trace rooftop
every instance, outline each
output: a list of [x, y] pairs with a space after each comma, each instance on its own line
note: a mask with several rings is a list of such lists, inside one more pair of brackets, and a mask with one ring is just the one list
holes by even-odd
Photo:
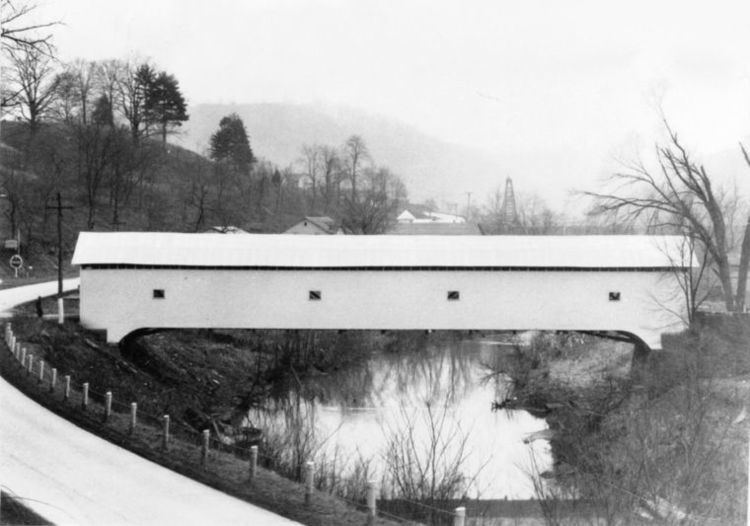
[[374, 236], [294, 236], [279, 234], [252, 234], [233, 236], [206, 233], [200, 234], [136, 232], [82, 232], [79, 236], [72, 262], [76, 265], [114, 265], [281, 268], [363, 268], [420, 267], [443, 268], [581, 268], [586, 269], [669, 268], [682, 267], [683, 238], [676, 236], [417, 236], [394, 235]]

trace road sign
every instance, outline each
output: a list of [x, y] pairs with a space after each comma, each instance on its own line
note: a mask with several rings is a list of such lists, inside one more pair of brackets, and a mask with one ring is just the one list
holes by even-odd
[[9, 261], [10, 266], [14, 269], [15, 278], [18, 278], [18, 272], [23, 266], [23, 260], [20, 254], [14, 254]]

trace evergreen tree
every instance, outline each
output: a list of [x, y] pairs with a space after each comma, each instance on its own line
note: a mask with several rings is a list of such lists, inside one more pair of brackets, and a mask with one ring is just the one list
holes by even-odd
[[241, 173], [248, 174], [253, 164], [256, 160], [251, 149], [246, 129], [242, 120], [235, 112], [222, 118], [219, 124], [219, 128], [210, 138], [210, 155], [213, 160], [222, 163], [227, 163]]
[[91, 117], [93, 124], [99, 125], [114, 126], [114, 119], [112, 103], [106, 94], [102, 94], [95, 102], [94, 108]]
[[164, 144], [166, 144], [166, 137], [170, 128], [178, 126], [189, 118], [186, 109], [186, 102], [180, 90], [178, 82], [174, 76], [163, 71], [146, 81], [145, 113], [147, 122], [158, 127]]

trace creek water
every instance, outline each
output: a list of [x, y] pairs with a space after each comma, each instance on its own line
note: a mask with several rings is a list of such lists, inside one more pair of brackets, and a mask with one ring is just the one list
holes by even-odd
[[[548, 443], [542, 440], [523, 442], [529, 435], [547, 428], [545, 421], [521, 410], [493, 410], [492, 403], [506, 398], [510, 391], [509, 379], [501, 374], [493, 373], [496, 364], [513, 349], [507, 342], [486, 337], [481, 339], [438, 341], [394, 352], [378, 353], [360, 367], [306, 379], [300, 386], [305, 393], [306, 403], [299, 407], [314, 436], [313, 452], [317, 461], [335, 462], [343, 477], [353, 472], [358, 464], [369, 463], [378, 480], [389, 480], [389, 467], [394, 464], [393, 453], [418, 469], [430, 467], [441, 477], [457, 468], [464, 480], [462, 484], [468, 497], [486, 499], [521, 499], [535, 496], [530, 474], [535, 467], [539, 473], [551, 467], [551, 456]], [[285, 420], [280, 409], [276, 414], [251, 412], [249, 420], [257, 422], [262, 418], [265, 430], [274, 427], [282, 434]]]

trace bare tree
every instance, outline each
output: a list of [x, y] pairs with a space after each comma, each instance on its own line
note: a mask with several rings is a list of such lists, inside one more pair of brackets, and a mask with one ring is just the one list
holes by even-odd
[[106, 117], [107, 122], [115, 123], [114, 114], [114, 109], [115, 103], [118, 93], [118, 87], [126, 70], [126, 65], [123, 61], [115, 59], [101, 61], [97, 65], [96, 83], [99, 92], [106, 97], [110, 104], [109, 107], [110, 115]]
[[298, 161], [303, 167], [305, 175], [309, 180], [311, 185], [312, 197], [311, 208], [314, 212], [316, 205], [317, 191], [318, 177], [321, 166], [321, 147], [317, 145], [304, 145], [301, 152], [301, 156]]
[[336, 149], [329, 146], [320, 146], [319, 154], [320, 156], [320, 163], [322, 174], [324, 208], [324, 212], [328, 213], [330, 209], [340, 182], [341, 162], [340, 158]]
[[32, 135], [36, 132], [40, 121], [50, 108], [55, 98], [58, 80], [53, 68], [53, 58], [31, 45], [20, 45], [8, 51], [12, 67], [7, 79], [12, 91], [16, 93], [14, 97], [20, 109], [22, 117], [28, 122]]
[[94, 86], [96, 78], [96, 63], [82, 59], [75, 59], [72, 63], [68, 64], [67, 69], [72, 72], [75, 80], [76, 93], [80, 110], [80, 121], [85, 124], [89, 123], [88, 114], [89, 103], [92, 97], [92, 90]]
[[737, 205], [737, 197], [715, 187], [704, 166], [695, 162], [676, 134], [665, 120], [665, 126], [669, 136], [668, 145], [656, 147], [657, 170], [653, 171], [640, 161], [630, 165], [628, 170], [614, 175], [613, 182], [619, 183], [619, 187], [610, 193], [585, 192], [585, 194], [596, 198], [598, 202], [595, 211], [599, 213], [623, 213], [625, 219], [631, 221], [645, 219], [648, 225], [659, 230], [684, 234], [700, 245], [699, 250], [709, 256], [714, 270], [720, 282], [727, 311], [733, 311], [745, 301], [736, 296], [732, 286], [728, 253], [731, 247], [731, 232], [727, 217]]
[[[750, 213], [748, 217], [741, 246], [736, 298], [738, 311], [744, 310], [746, 304], [746, 300], [748, 276], [748, 270], [750, 266]], [[750, 169], [750, 155], [744, 145], [740, 143], [740, 148], [744, 159]]]
[[369, 151], [366, 144], [360, 135], [352, 135], [346, 141], [343, 148], [347, 175], [351, 183], [351, 201], [357, 201], [357, 180], [362, 171], [364, 162], [370, 159]]
[[10, 51], [17, 51], [22, 48], [32, 48], [41, 53], [51, 56], [54, 50], [51, 42], [52, 34], [48, 32], [51, 28], [59, 24], [59, 21], [45, 22], [36, 22], [29, 20], [37, 6], [32, 3], [27, 3], [16, 0], [3, 0], [0, 4], [0, 40], [3, 46]]
[[131, 58], [123, 67], [117, 83], [117, 101], [122, 114], [129, 124], [133, 140], [137, 142], [146, 132], [147, 121], [145, 113], [146, 94], [147, 83], [154, 74], [153, 68], [146, 62]]

